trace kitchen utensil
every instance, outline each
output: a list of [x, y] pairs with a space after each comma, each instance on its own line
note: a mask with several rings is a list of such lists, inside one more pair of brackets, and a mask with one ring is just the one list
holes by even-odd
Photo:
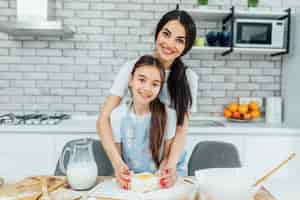
[[[60, 160], [59, 161], [59, 166], [62, 172], [66, 174], [68, 182], [73, 189], [78, 190], [85, 190], [91, 188], [95, 184], [98, 173], [97, 165], [96, 164], [92, 149], [92, 140], [87, 138], [79, 140], [74, 143], [72, 147], [66, 147], [63, 152]], [[67, 161], [67, 166], [64, 166], [65, 155], [68, 153], [70, 156], [68, 163]]]
[[218, 33], [214, 31], [211, 31], [207, 33], [206, 36], [206, 40], [209, 46], [217, 46], [218, 37]]
[[247, 200], [251, 199], [256, 192], [257, 188], [252, 186], [254, 181], [254, 177], [252, 177], [250, 171], [243, 168], [210, 168], [208, 169], [202, 169], [195, 172], [197, 183], [199, 185], [200, 195], [201, 195], [200, 199], [207, 200], [207, 199], [226, 200]]
[[231, 38], [231, 33], [227, 31], [222, 31], [224, 32], [218, 32], [218, 39], [220, 46], [226, 47], [230, 46]]
[[254, 185], [254, 186], [258, 186], [260, 184], [268, 178], [278, 170], [286, 164], [297, 155], [294, 153], [292, 153], [288, 156], [289, 157], [280, 163], [275, 167], [269, 171], [263, 176], [256, 181]]

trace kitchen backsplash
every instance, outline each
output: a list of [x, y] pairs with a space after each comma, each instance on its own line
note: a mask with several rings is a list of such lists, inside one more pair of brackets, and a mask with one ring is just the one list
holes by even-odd
[[[197, 0], [83, 0], [79, 1], [67, 0], [56, 0], [56, 13], [58, 18], [63, 20], [63, 23], [75, 30], [74, 37], [67, 39], [56, 37], [21, 37], [15, 38], [4, 33], [0, 33], [0, 112], [29, 112], [36, 111], [63, 112], [79, 114], [96, 114], [103, 103], [114, 78], [121, 66], [125, 61], [150, 52], [153, 48], [154, 29], [158, 20], [167, 10], [174, 9], [176, 3], [181, 2], [181, 7], [191, 8], [196, 5]], [[231, 54], [224, 57], [219, 54], [214, 54], [192, 51], [183, 59], [199, 76], [198, 105], [198, 112], [204, 114], [219, 115], [222, 111], [224, 105], [240, 96], [266, 96], [281, 95], [281, 80], [282, 60], [281, 56], [273, 57], [261, 55]], [[16, 2], [12, 0], [0, 0], [0, 21], [13, 21], [16, 16]], [[260, 9], [276, 9], [284, 7], [300, 7], [300, 3], [296, 0], [260, 0]], [[228, 8], [232, 5], [243, 8], [247, 6], [246, 0], [209, 0], [209, 6], [220, 8], [224, 7]], [[218, 30], [220, 24], [213, 22], [197, 21], [198, 35], [203, 35], [211, 30]]]

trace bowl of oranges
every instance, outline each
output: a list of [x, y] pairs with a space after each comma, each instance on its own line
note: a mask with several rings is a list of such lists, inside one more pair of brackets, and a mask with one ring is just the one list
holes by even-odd
[[225, 118], [231, 121], [238, 122], [247, 122], [255, 120], [259, 118], [261, 114], [260, 109], [258, 102], [254, 101], [250, 101], [249, 103], [241, 103], [241, 104], [234, 102], [229, 103], [224, 109], [224, 110], [223, 114]]

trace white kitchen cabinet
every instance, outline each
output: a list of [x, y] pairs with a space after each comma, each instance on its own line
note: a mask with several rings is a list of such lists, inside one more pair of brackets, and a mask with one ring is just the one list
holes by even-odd
[[53, 175], [59, 157], [63, 147], [65, 143], [71, 140], [76, 139], [87, 137], [94, 138], [98, 138], [97, 133], [92, 134], [84, 133], [81, 134], [77, 133], [68, 134], [60, 133], [6, 133], [8, 134], [0, 133], [0, 177], [4, 177], [6, 181], [10, 181], [19, 180], [27, 176], [38, 175]]
[[[59, 157], [63, 147], [68, 141], [76, 139], [88, 137], [98, 139], [97, 133], [92, 131], [86, 132], [82, 131], [74, 132], [76, 131], [65, 132], [54, 131], [44, 132], [37, 133], [13, 132], [8, 133], [0, 132], [0, 177], [4, 177], [7, 181], [12, 180], [18, 180], [26, 176], [46, 174], [51, 175], [53, 174]], [[225, 132], [225, 128], [221, 133], [213, 132], [196, 132], [188, 133], [186, 148], [187, 152], [189, 158], [195, 145], [201, 141], [222, 141], [229, 142], [235, 145], [238, 149], [242, 165], [249, 168], [254, 175], [258, 176], [262, 175], [265, 171], [273, 167], [286, 158], [290, 151], [297, 152], [296, 158], [290, 162], [279, 171], [274, 174], [273, 179], [282, 179], [299, 176], [297, 172], [300, 168], [300, 134], [284, 134], [284, 128], [282, 133], [268, 134], [249, 133], [250, 129], [244, 129], [232, 129], [233, 133]], [[237, 131], [241, 131], [239, 134]]]
[[53, 160], [52, 156], [54, 151], [53, 144], [53, 140], [51, 135], [47, 134], [30, 134], [11, 133], [7, 134], [0, 134], [0, 164], [1, 162], [0, 171], [0, 176], [4, 177], [7, 180], [13, 180], [17, 178], [21, 178], [27, 176], [35, 175], [46, 174], [50, 171]]

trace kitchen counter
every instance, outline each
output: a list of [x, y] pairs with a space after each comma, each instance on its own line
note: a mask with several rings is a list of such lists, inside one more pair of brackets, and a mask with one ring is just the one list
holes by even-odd
[[[284, 124], [279, 124], [273, 125], [267, 124], [262, 121], [250, 122], [246, 123], [238, 122], [230, 122], [220, 117], [193, 116], [191, 118], [191, 124], [188, 131], [190, 135], [205, 135], [209, 134], [212, 135], [216, 134], [220, 135], [269, 135], [300, 136], [300, 128], [293, 128], [289, 127]], [[54, 125], [0, 125], [0, 133], [18, 132], [27, 133], [89, 133], [96, 133], [96, 124], [97, 116], [72, 116], [71, 119], [62, 121], [60, 124]], [[224, 124], [224, 126], [213, 126], [197, 125], [199, 121], [207, 120], [220, 122]]]

